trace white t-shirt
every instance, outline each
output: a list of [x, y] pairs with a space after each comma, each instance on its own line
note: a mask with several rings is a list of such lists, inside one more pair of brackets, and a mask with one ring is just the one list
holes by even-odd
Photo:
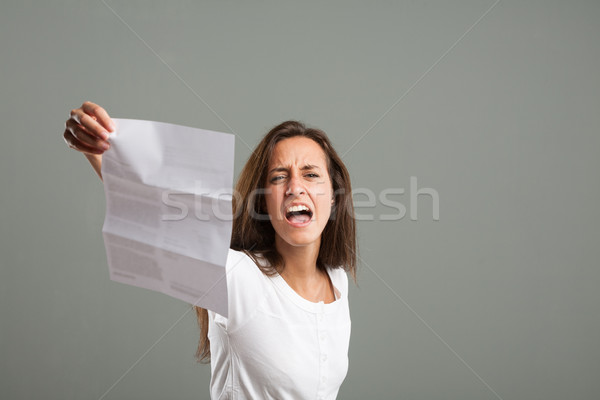
[[275, 399], [279, 400], [326, 399], [335, 399], [348, 370], [348, 350], [351, 325], [347, 297], [348, 281], [346, 273], [341, 269], [328, 270], [336, 296], [336, 301], [328, 304], [310, 302], [295, 292], [280, 275], [269, 277], [263, 274], [256, 264], [243, 252], [230, 250], [226, 266], [229, 304], [228, 319], [209, 310], [209, 333], [211, 356], [211, 377], [210, 390], [212, 399]]

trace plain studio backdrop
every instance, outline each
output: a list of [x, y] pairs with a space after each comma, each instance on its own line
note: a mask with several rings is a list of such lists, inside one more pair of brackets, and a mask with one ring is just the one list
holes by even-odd
[[1, 157], [0, 398], [12, 399], [207, 399], [211, 367], [193, 361], [199, 331], [189, 305], [164, 295], [110, 281], [101, 232], [104, 215], [103, 187], [82, 155], [68, 149], [61, 136], [69, 110], [89, 99], [105, 107], [113, 117], [155, 120], [236, 134], [236, 175], [261, 136], [281, 120], [298, 119], [326, 130], [350, 170], [356, 194], [360, 252], [359, 286], [350, 285], [352, 329], [349, 372], [339, 394], [339, 399], [596, 399], [600, 397], [600, 211], [600, 3], [596, 1], [403, 1], [355, 2], [29, 1], [13, 0], [0, 4]]

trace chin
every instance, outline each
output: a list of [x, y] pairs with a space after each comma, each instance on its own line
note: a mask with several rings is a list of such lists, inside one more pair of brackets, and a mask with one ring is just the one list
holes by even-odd
[[280, 240], [288, 245], [295, 247], [300, 247], [312, 245], [315, 243], [319, 243], [320, 239], [320, 235], [316, 235], [307, 233], [302, 233], [296, 232], [291, 234], [280, 236], [282, 235], [278, 235]]

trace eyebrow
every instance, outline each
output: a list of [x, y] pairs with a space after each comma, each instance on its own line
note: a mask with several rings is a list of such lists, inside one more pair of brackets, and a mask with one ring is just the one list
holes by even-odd
[[[302, 171], [318, 169], [320, 170], [320, 167], [316, 165], [308, 164], [306, 164], [300, 168]], [[284, 167], [276, 167], [269, 171], [269, 175], [270, 174], [274, 172], [284, 172], [288, 171], [288, 168]]]

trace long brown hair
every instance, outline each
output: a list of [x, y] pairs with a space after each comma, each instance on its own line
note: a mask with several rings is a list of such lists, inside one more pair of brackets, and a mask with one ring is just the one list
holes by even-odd
[[[334, 194], [334, 203], [330, 217], [322, 233], [317, 263], [317, 267], [322, 270], [329, 268], [344, 268], [356, 281], [356, 231], [350, 178], [347, 169], [331, 144], [326, 134], [322, 130], [306, 127], [302, 122], [290, 120], [276, 126], [264, 136], [246, 163], [238, 179], [233, 196], [233, 220], [232, 235], [230, 247], [235, 250], [243, 251], [254, 260], [264, 274], [271, 276], [284, 269], [284, 261], [275, 248], [275, 232], [266, 212], [264, 194], [270, 157], [276, 144], [281, 140], [299, 136], [308, 138], [320, 145], [326, 156], [328, 170]], [[200, 332], [200, 338], [196, 355], [199, 362], [210, 362], [210, 343], [208, 337], [208, 314], [206, 309], [195, 306]], [[257, 263], [257, 257], [264, 258], [268, 263]]]

